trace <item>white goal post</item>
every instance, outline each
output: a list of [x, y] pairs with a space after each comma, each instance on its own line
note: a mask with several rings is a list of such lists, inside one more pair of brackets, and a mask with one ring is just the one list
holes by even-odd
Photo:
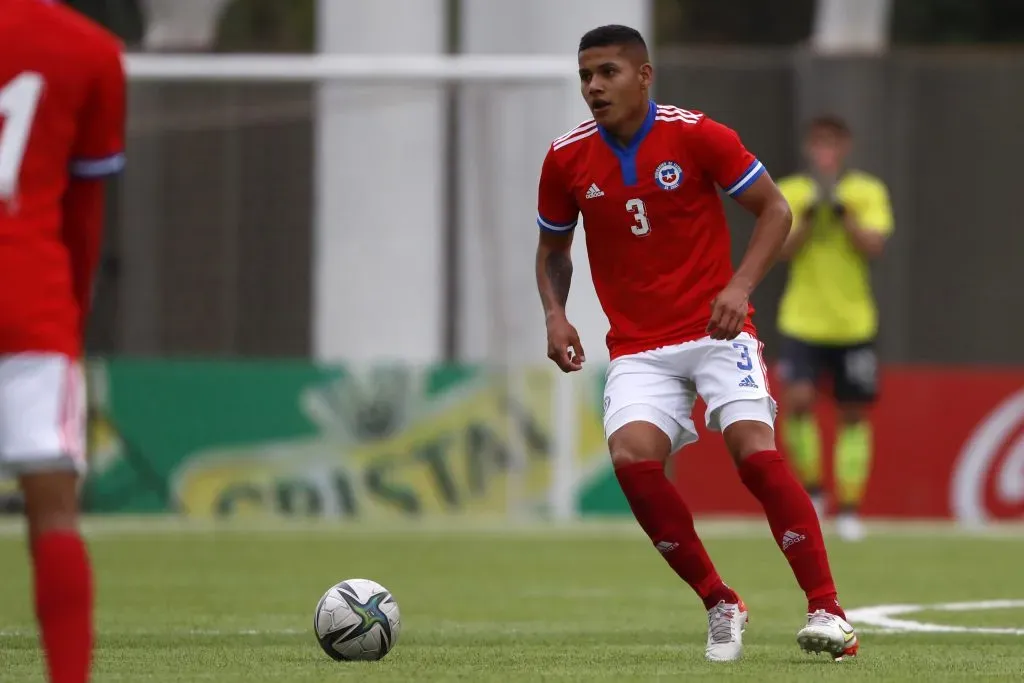
[[576, 64], [573, 59], [559, 56], [541, 56], [393, 55], [389, 56], [320, 54], [302, 55], [210, 55], [133, 53], [125, 57], [127, 75], [131, 80], [156, 81], [311, 82], [342, 81], [356, 83], [470, 83], [474, 82], [535, 84], [540, 83], [567, 84], [578, 99]]
[[[349, 55], [327, 54], [293, 55], [221, 55], [128, 53], [124, 60], [129, 81], [157, 83], [351, 83], [355, 85], [456, 85], [469, 84], [554, 86], [566, 99], [551, 104], [569, 117], [581, 108], [576, 60], [571, 56], [389, 55]], [[579, 387], [575, 377], [558, 372], [552, 364], [552, 372], [558, 376], [553, 382], [551, 476], [548, 504], [549, 516], [556, 520], [568, 520], [576, 515], [576, 494], [580, 473], [577, 466], [578, 411], [577, 406]], [[491, 360], [508, 370], [508, 385], [513, 396], [523, 389], [524, 378], [516, 370], [524, 361], [512, 359], [515, 341], [504, 341]], [[508, 259], [498, 236], [486, 237], [487, 263]], [[515, 340], [515, 331], [507, 328], [512, 323], [492, 320], [494, 340]], [[508, 499], [515, 502], [524, 483], [510, 474]], [[525, 444], [514, 445], [513, 462], [521, 467], [526, 462]], [[502, 316], [504, 291], [494, 294], [492, 317]], [[520, 294], [540, 309], [533, 290]], [[586, 287], [589, 275], [578, 270], [579, 286]], [[602, 337], [591, 334], [590, 346], [604, 342]], [[564, 131], [582, 117], [566, 118]], [[542, 336], [532, 348], [543, 349]], [[521, 268], [518, 255], [511, 267]], [[548, 362], [537, 354], [535, 364]], [[483, 166], [496, 162], [485, 158]], [[513, 466], [514, 473], [526, 468]], [[488, 227], [494, 233], [500, 228]]]

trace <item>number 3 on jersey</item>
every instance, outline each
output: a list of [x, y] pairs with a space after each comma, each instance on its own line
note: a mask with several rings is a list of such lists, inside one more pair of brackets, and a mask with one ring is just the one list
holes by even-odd
[[651, 230], [649, 219], [646, 212], [646, 207], [642, 199], [631, 199], [626, 202], [626, 211], [634, 215], [634, 224], [630, 226], [633, 234], [637, 236], [645, 236], [649, 234]]
[[0, 202], [13, 200], [16, 194], [21, 169], [37, 107], [43, 92], [43, 77], [37, 72], [24, 72], [0, 87]]

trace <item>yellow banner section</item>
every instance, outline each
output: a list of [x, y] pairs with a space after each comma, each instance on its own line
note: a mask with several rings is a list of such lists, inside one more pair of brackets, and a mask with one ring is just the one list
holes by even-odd
[[[391, 436], [359, 440], [340, 422], [328, 424], [319, 416], [322, 435], [310, 439], [209, 449], [193, 454], [179, 471], [172, 486], [178, 503], [187, 515], [195, 517], [266, 515], [307, 516], [343, 516], [380, 519], [414, 516], [449, 516], [503, 514], [516, 510], [539, 511], [547, 504], [551, 482], [551, 382], [528, 382], [514, 398], [496, 382], [480, 382], [438, 395]], [[581, 400], [578, 407], [577, 483], [606, 459], [601, 417], [595, 406]], [[308, 406], [317, 398], [306, 394], [302, 403]]]

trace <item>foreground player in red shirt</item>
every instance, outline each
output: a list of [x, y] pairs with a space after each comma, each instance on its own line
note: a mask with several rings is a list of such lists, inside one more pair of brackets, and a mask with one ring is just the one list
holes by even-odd
[[[722, 581], [695, 532], [692, 515], [663, 470], [669, 455], [697, 438], [691, 415], [697, 393], [707, 402], [706, 426], [722, 433], [745, 485], [763, 506], [769, 525], [808, 600], [808, 620], [796, 639], [804, 650], [842, 656], [856, 654], [858, 641], [838, 602], [819, 523], [811, 501], [776, 450], [773, 428], [776, 406], [768, 391], [764, 365], [747, 298], [777, 258], [793, 222], [789, 207], [760, 162], [744, 147], [735, 132], [702, 114], [655, 103], [648, 98], [653, 72], [643, 38], [633, 28], [607, 25], [585, 34], [578, 48], [582, 93], [595, 117], [553, 141], [542, 167], [539, 192], [540, 239], [537, 256], [537, 280], [547, 320], [548, 355], [565, 372], [579, 371], [585, 359], [581, 342], [565, 311], [572, 270], [570, 247], [579, 213], [583, 215], [594, 286], [611, 326], [607, 339], [611, 357], [604, 398], [605, 430], [616, 475], [638, 522], [675, 572], [695, 590], [708, 611], [707, 660], [728, 661], [740, 658], [747, 608], [736, 592]], [[716, 184], [758, 218], [740, 268], [731, 270], [729, 233]]]
[[0, 466], [17, 474], [24, 494], [34, 576], [36, 613], [52, 683], [83, 683], [88, 679], [92, 648], [93, 587], [88, 553], [78, 530], [77, 482], [85, 467], [85, 391], [80, 361], [94, 273], [100, 252], [104, 191], [101, 177], [120, 171], [124, 162], [125, 85], [119, 42], [106, 31], [70, 9], [44, 0], [0, 0], [0, 325]]

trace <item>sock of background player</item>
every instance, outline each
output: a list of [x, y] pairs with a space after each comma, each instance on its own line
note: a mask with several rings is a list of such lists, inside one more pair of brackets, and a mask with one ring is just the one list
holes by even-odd
[[807, 596], [809, 613], [821, 609], [846, 618], [836, 598], [836, 591], [818, 518], [809, 496], [795, 477], [779, 453], [773, 450], [756, 453], [748, 457], [738, 468], [741, 480], [762, 505], [774, 537], [790, 565], [799, 584]]
[[739, 601], [737, 594], [722, 581], [696, 532], [692, 515], [675, 487], [666, 477], [663, 463], [654, 461], [642, 461], [616, 468], [615, 473], [637, 521], [674, 571], [700, 596], [707, 610], [723, 601], [731, 604]]
[[84, 683], [88, 680], [93, 642], [92, 614], [93, 606], [93, 588], [90, 562], [83, 539], [74, 531], [53, 531], [42, 534], [34, 540], [31, 547], [35, 582], [35, 607], [51, 683]]
[[870, 469], [872, 433], [870, 424], [866, 421], [842, 425], [837, 436], [835, 452], [835, 473], [837, 489], [837, 498], [841, 509], [849, 512], [857, 509], [863, 497]]
[[821, 440], [817, 422], [813, 414], [808, 413], [800, 415], [790, 415], [786, 417], [783, 430], [787, 449], [794, 465], [806, 490], [812, 495], [820, 494], [822, 477], [821, 454]]

